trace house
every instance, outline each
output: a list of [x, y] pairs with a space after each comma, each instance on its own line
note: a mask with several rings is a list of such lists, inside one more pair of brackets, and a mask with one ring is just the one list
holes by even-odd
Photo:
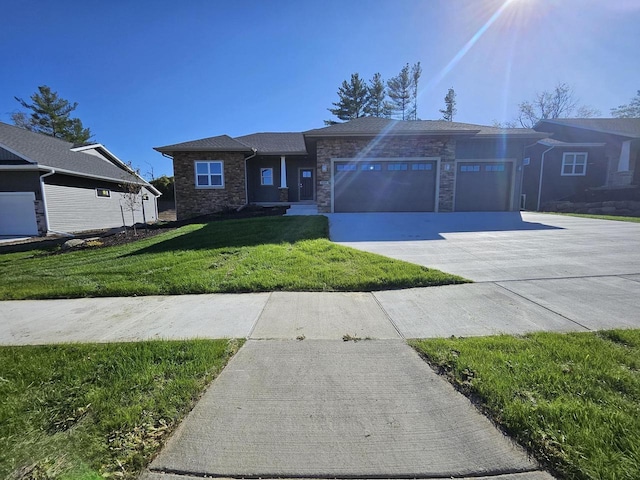
[[50, 233], [65, 233], [112, 228], [144, 221], [151, 222], [157, 220], [157, 198], [161, 193], [141, 178], [101, 144], [93, 144], [77, 146], [63, 140], [30, 131], [0, 122], [0, 236], [32, 236]]
[[613, 118], [575, 119], [547, 119], [539, 121], [534, 127], [536, 131], [547, 132], [548, 136], [527, 147], [522, 186], [523, 206], [529, 210], [540, 210], [554, 201], [568, 199], [589, 189], [614, 189], [631, 188], [640, 185], [640, 119], [628, 118]]
[[277, 203], [287, 204], [314, 203], [320, 213], [343, 212], [442, 212], [465, 211], [510, 211], [519, 209], [521, 170], [524, 148], [548, 135], [529, 129], [506, 129], [442, 121], [402, 121], [372, 117], [363, 117], [344, 123], [298, 133], [257, 133], [234, 138], [223, 135], [154, 148], [173, 159], [177, 215], [181, 219], [252, 204]]

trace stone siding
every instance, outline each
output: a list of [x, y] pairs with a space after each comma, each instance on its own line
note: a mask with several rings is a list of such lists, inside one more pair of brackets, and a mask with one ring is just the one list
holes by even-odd
[[45, 212], [44, 208], [44, 204], [42, 200], [35, 200], [34, 205], [36, 216], [37, 228], [40, 235], [47, 235], [47, 228]]
[[381, 139], [375, 138], [319, 138], [317, 142], [317, 201], [319, 213], [331, 213], [331, 180], [332, 174], [331, 159], [338, 158], [376, 158], [437, 157], [441, 159], [439, 203], [439, 212], [449, 212], [453, 210], [453, 201], [455, 178], [455, 140], [448, 137], [427, 137], [398, 136]]
[[[247, 203], [245, 185], [245, 164], [244, 155], [239, 152], [176, 152], [173, 159], [176, 201], [176, 211], [177, 219], [180, 220], [230, 209], [239, 208]], [[199, 160], [223, 161], [224, 188], [197, 188], [195, 184], [195, 162]]]

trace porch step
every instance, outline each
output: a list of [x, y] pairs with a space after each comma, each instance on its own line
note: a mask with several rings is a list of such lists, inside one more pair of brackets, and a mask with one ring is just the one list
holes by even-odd
[[285, 216], [299, 216], [318, 215], [318, 210], [317, 205], [294, 204], [289, 207], [290, 208], [286, 211]]

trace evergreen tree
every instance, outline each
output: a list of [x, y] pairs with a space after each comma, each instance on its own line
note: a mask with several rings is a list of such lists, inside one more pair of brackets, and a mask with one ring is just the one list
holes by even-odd
[[389, 103], [386, 99], [386, 89], [385, 84], [381, 77], [380, 73], [376, 73], [370, 81], [369, 80], [367, 102], [365, 108], [366, 115], [376, 117], [389, 117], [391, 114], [391, 108]]
[[619, 118], [640, 118], [640, 90], [638, 90], [636, 96], [627, 104], [621, 105], [616, 108], [611, 109], [611, 116]]
[[446, 121], [452, 122], [455, 114], [457, 113], [456, 104], [456, 95], [454, 89], [450, 88], [447, 94], [444, 99], [445, 103], [445, 108], [438, 111], [443, 114], [442, 119]]
[[70, 104], [67, 100], [60, 98], [56, 92], [52, 92], [49, 86], [44, 85], [38, 87], [38, 91], [29, 97], [33, 103], [29, 104], [21, 98], [14, 97], [23, 107], [32, 111], [28, 116], [23, 112], [16, 112], [11, 116], [14, 124], [32, 131], [41, 133], [76, 144], [86, 143], [92, 136], [89, 128], [84, 128], [80, 119], [69, 116], [77, 107], [77, 103]]
[[419, 61], [411, 67], [412, 97], [412, 108], [410, 112], [410, 120], [418, 120], [417, 113], [418, 84], [422, 71]]
[[390, 98], [394, 114], [404, 120], [408, 120], [410, 115], [412, 94], [412, 79], [410, 72], [409, 64], [407, 63], [396, 77], [392, 77], [387, 83], [388, 91], [388, 95]]
[[[350, 83], [344, 80], [338, 90], [339, 101], [332, 104], [336, 107], [327, 109], [339, 119], [346, 121], [365, 116], [365, 105], [367, 104], [368, 90], [364, 81], [360, 78], [358, 73], [351, 74]], [[331, 124], [332, 121], [326, 121], [325, 123]]]

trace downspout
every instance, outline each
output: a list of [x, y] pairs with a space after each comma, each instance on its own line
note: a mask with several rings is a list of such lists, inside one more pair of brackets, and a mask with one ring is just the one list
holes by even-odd
[[538, 193], [537, 206], [536, 211], [540, 212], [541, 200], [541, 194], [543, 181], [544, 167], [545, 154], [547, 153], [555, 147], [553, 145], [546, 150], [542, 153], [541, 158], [540, 174], [539, 183]]
[[[518, 210], [522, 210], [521, 198], [523, 194], [524, 172], [525, 174], [524, 168], [525, 166], [523, 161], [521, 164], [520, 180], [519, 193], [520, 197], [518, 200]], [[527, 156], [527, 149], [532, 147], [538, 145], [538, 141], [536, 143], [524, 146], [523, 151], [523, 155], [522, 159], [524, 160]]]
[[237, 208], [236, 211], [240, 211], [247, 207], [249, 205], [248, 178], [248, 160], [255, 157], [257, 154], [257, 149], [255, 148], [250, 148], [253, 152], [253, 154], [245, 158], [245, 197], [246, 203], [243, 205]]
[[51, 232], [52, 233], [70, 237], [74, 236], [66, 232], [62, 232], [54, 231], [49, 229], [50, 224], [49, 220], [48, 209], [47, 201], [46, 200], [45, 183], [43, 179], [56, 173], [55, 169], [51, 168], [47, 168], [48, 172], [40, 176], [40, 184], [43, 206], [45, 221], [45, 235], [47, 235]]

